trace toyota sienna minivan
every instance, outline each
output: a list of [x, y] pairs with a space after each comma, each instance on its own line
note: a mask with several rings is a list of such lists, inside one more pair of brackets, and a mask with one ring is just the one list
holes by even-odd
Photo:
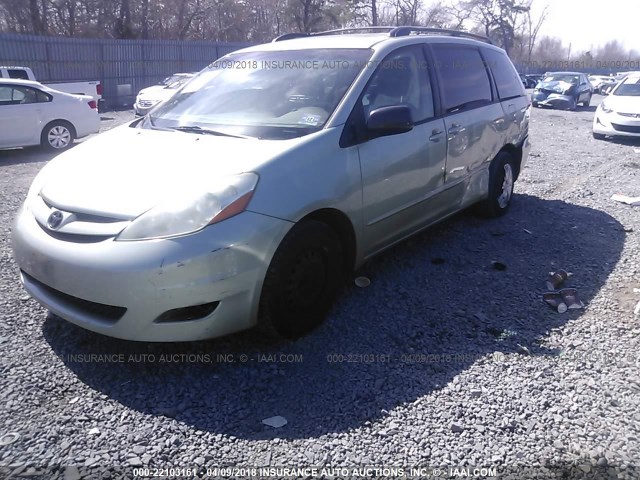
[[15, 221], [12, 237], [14, 254], [25, 289], [51, 312], [75, 324], [109, 336], [142, 341], [186, 341], [216, 337], [261, 324], [289, 339], [302, 335], [322, 321], [345, 277], [373, 256], [434, 223], [472, 206], [488, 216], [500, 216], [509, 209], [515, 183], [527, 158], [530, 103], [515, 68], [503, 50], [490, 44], [485, 38], [461, 32], [408, 26], [283, 35], [271, 43], [238, 50], [210, 64], [150, 114], [89, 140], [50, 161], [38, 174]]

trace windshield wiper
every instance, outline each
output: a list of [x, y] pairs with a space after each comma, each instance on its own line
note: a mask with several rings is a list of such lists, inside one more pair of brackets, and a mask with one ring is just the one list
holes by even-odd
[[167, 128], [159, 127], [154, 123], [153, 118], [149, 115], [150, 116], [143, 117], [143, 121], [139, 123], [140, 127], [141, 127], [146, 123], [148, 123], [150, 129], [155, 130], [167, 131], [168, 129]]
[[180, 126], [176, 127], [172, 127], [173, 130], [181, 131], [183, 132], [200, 134], [207, 135], [223, 136], [237, 138], [249, 138], [249, 137], [222, 132], [209, 129], [205, 129], [201, 127], [197, 126]]

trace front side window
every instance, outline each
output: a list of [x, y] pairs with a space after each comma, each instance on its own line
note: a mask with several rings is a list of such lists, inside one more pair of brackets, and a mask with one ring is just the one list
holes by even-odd
[[492, 91], [489, 76], [483, 60], [477, 48], [457, 45], [435, 44], [433, 49], [436, 66], [439, 72], [444, 96], [444, 107], [447, 114], [484, 105], [492, 102]]
[[503, 53], [499, 51], [489, 49], [485, 49], [484, 53], [486, 57], [488, 65], [493, 73], [499, 97], [502, 100], [513, 98], [525, 95], [525, 91], [519, 78], [523, 78], [525, 76], [519, 76], [515, 68], [507, 56]]
[[378, 108], [397, 105], [406, 105], [411, 109], [414, 122], [418, 122], [434, 117], [434, 107], [432, 87], [422, 50], [419, 46], [411, 46], [399, 49], [387, 56], [380, 64], [370, 80], [361, 99], [365, 115]]
[[264, 52], [252, 52], [232, 54], [215, 62], [192, 79], [168, 101], [160, 106], [141, 124], [141, 128], [167, 128], [193, 132], [236, 135], [272, 139], [294, 138], [320, 130], [324, 125], [360, 71], [366, 66], [372, 52], [367, 49], [310, 49], [303, 50]]

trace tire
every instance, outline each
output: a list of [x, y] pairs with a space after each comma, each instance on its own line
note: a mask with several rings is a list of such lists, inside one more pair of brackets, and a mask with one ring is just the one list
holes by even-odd
[[494, 218], [502, 216], [509, 210], [513, 196], [513, 191], [516, 175], [516, 166], [513, 157], [508, 153], [503, 151], [498, 154], [492, 162], [490, 167], [489, 190], [488, 197], [476, 205], [476, 210], [480, 215], [490, 218]]
[[279, 245], [267, 271], [261, 294], [259, 312], [259, 323], [265, 331], [289, 339], [295, 339], [309, 332], [323, 321], [342, 284], [344, 276], [343, 249], [339, 238], [335, 231], [324, 223], [312, 220], [308, 220], [295, 225], [288, 233]]
[[575, 111], [577, 108], [578, 104], [577, 100], [579, 100], [575, 97], [573, 97], [572, 96], [571, 101], [568, 107], [568, 110], [573, 111]]
[[587, 100], [583, 102], [583, 104], [586, 108], [590, 107], [590, 105], [592, 98], [592, 94], [589, 94], [588, 98]]
[[593, 138], [597, 140], [604, 140], [606, 137], [606, 135], [593, 132]]
[[532, 102], [532, 106], [535, 108], [539, 108], [539, 106], [538, 102]]
[[58, 120], [59, 121], [54, 121], [46, 125], [41, 134], [41, 146], [46, 149], [52, 151], [61, 151], [67, 149], [72, 145], [76, 135], [74, 127], [69, 122]]

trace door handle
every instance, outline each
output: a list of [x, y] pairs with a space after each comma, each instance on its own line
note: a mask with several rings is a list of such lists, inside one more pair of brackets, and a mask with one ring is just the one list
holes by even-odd
[[462, 132], [464, 129], [460, 124], [454, 123], [453, 123], [448, 131], [448, 133], [450, 136], [454, 136]]
[[432, 134], [429, 138], [430, 141], [433, 142], [439, 142], [442, 134], [444, 133], [444, 131], [436, 129], [435, 128], [432, 132]]

